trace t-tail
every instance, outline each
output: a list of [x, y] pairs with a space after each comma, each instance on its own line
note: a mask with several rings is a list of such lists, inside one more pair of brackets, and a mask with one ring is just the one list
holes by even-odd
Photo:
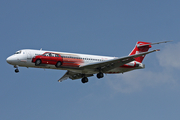
[[[151, 44], [152, 43], [139, 41], [137, 42], [135, 47], [129, 55], [131, 55], [138, 54], [143, 52], [147, 52], [149, 49], [150, 48], [152, 47]], [[135, 58], [135, 61], [142, 63], [143, 59], [144, 59], [145, 55]]]
[[[135, 47], [129, 55], [131, 55], [138, 54], [143, 52], [147, 52], [149, 49], [149, 48], [153, 47], [150, 45], [153, 45], [163, 43], [171, 42], [173, 40], [169, 41], [166, 41], [154, 43], [146, 42], [139, 41], [137, 42]], [[143, 59], [144, 59], [145, 55], [135, 58], [135, 61], [137, 61], [141, 63], [142, 63]]]

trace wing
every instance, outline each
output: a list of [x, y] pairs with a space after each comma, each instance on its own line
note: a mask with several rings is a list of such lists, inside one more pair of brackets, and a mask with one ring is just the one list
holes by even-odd
[[89, 77], [94, 75], [92, 74], [84, 74], [70, 71], [68, 71], [57, 81], [60, 82], [61, 82], [69, 78], [73, 80], [78, 79], [85, 77]]
[[[135, 60], [133, 59], [140, 56], [142, 56], [156, 51], [160, 51], [158, 49], [157, 50], [153, 50], [148, 52], [144, 52], [137, 54], [133, 55], [120, 58], [118, 58], [106, 61], [93, 63], [91, 64], [87, 64], [79, 67], [78, 69], [82, 70], [84, 69], [93, 70], [95, 72], [99, 72], [101, 70], [103, 72], [105, 72], [115, 68], [123, 65], [128, 63]], [[85, 74], [74, 72], [69, 70], [57, 81], [61, 82], [69, 78], [73, 80], [76, 79], [80, 79], [80, 78], [93, 76], [93, 74]]]
[[60, 82], [61, 82], [69, 78], [69, 71], [68, 71], [57, 81]]
[[94, 69], [92, 70], [96, 72], [102, 71], [100, 72], [105, 72], [115, 68], [123, 65], [128, 63], [135, 60], [133, 59], [140, 56], [142, 56], [156, 51], [160, 51], [158, 49], [157, 50], [153, 50], [148, 52], [144, 52], [137, 54], [124, 57], [120, 58], [118, 58], [106, 61], [93, 63], [91, 64], [87, 64], [79, 67], [82, 69], [92, 69], [90, 70]]

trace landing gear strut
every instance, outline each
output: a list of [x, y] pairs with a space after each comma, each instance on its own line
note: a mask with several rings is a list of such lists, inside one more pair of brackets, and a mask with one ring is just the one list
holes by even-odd
[[83, 77], [81, 80], [82, 83], [87, 83], [88, 82], [88, 78], [87, 77]]
[[101, 72], [100, 71], [97, 75], [98, 80], [99, 79], [104, 77], [104, 74]]

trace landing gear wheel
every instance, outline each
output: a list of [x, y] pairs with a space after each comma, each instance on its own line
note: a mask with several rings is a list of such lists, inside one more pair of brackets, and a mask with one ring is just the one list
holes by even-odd
[[39, 59], [38, 58], [35, 62], [36, 67], [37, 66], [41, 64], [41, 60]]
[[83, 83], [87, 83], [88, 82], [88, 78], [87, 77], [83, 77], [81, 81]]
[[97, 78], [99, 79], [104, 77], [104, 74], [101, 72], [97, 74]]
[[55, 66], [58, 68], [63, 64], [59, 61], [58, 61]]
[[18, 73], [19, 71], [19, 69], [15, 69], [15, 72]]

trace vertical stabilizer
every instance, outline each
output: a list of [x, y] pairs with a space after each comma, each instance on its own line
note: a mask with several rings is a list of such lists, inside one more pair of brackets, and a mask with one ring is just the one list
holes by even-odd
[[[137, 54], [142, 52], [146, 52], [150, 49], [148, 48], [151, 48], [151, 45], [150, 44], [152, 43], [139, 41], [137, 42], [135, 47], [129, 55], [132, 55]], [[141, 63], [142, 63], [143, 59], [144, 59], [145, 55], [135, 58], [135, 61], [137, 61]]]

